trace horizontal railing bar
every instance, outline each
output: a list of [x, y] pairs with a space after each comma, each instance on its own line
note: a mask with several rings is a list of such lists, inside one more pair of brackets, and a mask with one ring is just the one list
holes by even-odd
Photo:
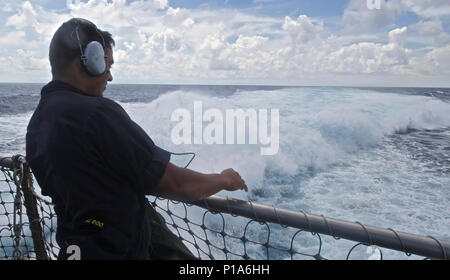
[[450, 255], [450, 242], [438, 240], [432, 237], [425, 237], [417, 235], [395, 231], [391, 229], [385, 229], [372, 226], [366, 226], [359, 223], [329, 218], [322, 216], [313, 215], [300, 212], [277, 208], [245, 201], [217, 196], [212, 196], [203, 200], [189, 203], [212, 211], [232, 214], [256, 220], [279, 224], [299, 229], [331, 236], [386, 248], [436, 259], [449, 259]]

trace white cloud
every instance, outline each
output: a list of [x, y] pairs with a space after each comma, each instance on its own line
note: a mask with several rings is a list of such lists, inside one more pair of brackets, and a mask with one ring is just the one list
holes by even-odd
[[173, 31], [169, 29], [169, 30], [166, 31], [164, 35], [164, 45], [166, 50], [169, 51], [175, 51], [179, 50], [182, 46], [182, 40], [180, 36], [179, 36]]
[[200, 50], [212, 51], [214, 52], [223, 49], [226, 45], [226, 43], [225, 36], [220, 34], [221, 33], [213, 33], [215, 34], [210, 34], [206, 36], [205, 36], [204, 40], [200, 43], [199, 48], [200, 46]]
[[8, 18], [6, 22], [6, 26], [13, 26], [17, 28], [15, 29], [21, 29], [30, 26], [35, 26], [37, 23], [36, 19], [37, 15], [37, 13], [30, 2], [26, 1], [22, 6], [19, 12]]
[[344, 12], [343, 18], [347, 25], [347, 31], [371, 31], [388, 26], [394, 23], [396, 16], [408, 12], [412, 12], [423, 18], [438, 18], [444, 16], [448, 16], [450, 13], [450, 4], [448, 0], [380, 0], [381, 4], [380, 9], [368, 9], [366, 0], [350, 0]]
[[345, 10], [343, 16], [343, 21], [345, 25], [345, 31], [348, 33], [359, 33], [376, 31], [389, 26], [395, 23], [396, 14], [402, 9], [396, 0], [392, 1], [381, 0], [381, 9], [368, 9], [367, 5], [367, 1], [361, 0], [351, 0]]
[[138, 24], [154, 24], [154, 18], [160, 10], [165, 10], [168, 6], [168, 0], [140, 0], [129, 3], [125, 0], [112, 0], [111, 2], [104, 0], [90, 0], [86, 2], [67, 0], [67, 7], [70, 11], [70, 14], [75, 17], [84, 17], [96, 23], [101, 27], [103, 24], [117, 28], [135, 26]]
[[405, 27], [389, 31], [389, 43], [385, 44], [364, 42], [350, 45], [342, 48], [330, 54], [328, 59], [329, 59], [328, 67], [334, 66], [333, 67], [325, 70], [338, 72], [361, 73], [370, 73], [383, 72], [392, 73], [393, 67], [408, 64], [408, 54], [411, 52], [403, 47], [404, 37], [407, 31], [407, 27]]
[[425, 55], [424, 56], [416, 57], [412, 58], [410, 64], [405, 66], [400, 69], [405, 74], [414, 76], [418, 77], [423, 76], [427, 76], [444, 77], [447, 81], [450, 74], [450, 45], [446, 45], [448, 46], [438, 48], [434, 48]]
[[7, 56], [0, 56], [0, 72], [2, 76], [6, 74], [15, 76], [19, 76], [25, 74], [26, 79], [21, 81], [29, 82], [31, 77], [41, 76], [43, 75], [48, 76], [48, 73], [50, 73], [50, 68], [47, 62], [47, 58], [42, 57], [35, 51], [29, 50], [25, 50], [20, 48], [16, 49], [15, 53]]
[[128, 43], [129, 42], [124, 42], [124, 44], [127, 49], [127, 50], [131, 51], [135, 48], [136, 44], [134, 42]]
[[191, 17], [190, 19], [190, 14], [188, 10], [186, 9], [182, 9], [178, 8], [174, 9], [171, 7], [169, 7], [166, 14], [163, 18], [163, 22], [165, 26], [172, 27], [176, 27], [183, 24], [183, 25], [188, 26], [194, 24], [194, 22]]
[[168, 0], [153, 0], [153, 3], [154, 7], [158, 8], [159, 9], [163, 9], [167, 8], [169, 3]]
[[422, 20], [417, 23], [411, 26], [411, 30], [417, 31], [419, 35], [424, 36], [431, 36], [442, 33], [443, 31], [443, 26], [441, 21], [439, 20], [428, 20], [426, 21]]
[[398, 28], [393, 30], [389, 32], [389, 42], [398, 46], [402, 46], [404, 44], [405, 38], [407, 31], [407, 27], [401, 27], [403, 28]]
[[445, 46], [450, 44], [450, 34], [444, 32], [435, 38], [435, 44], [439, 47]]
[[5, 35], [0, 37], [0, 46], [4, 47], [17, 46], [21, 46], [26, 44], [27, 42], [25, 39], [25, 32], [23, 31], [13, 31], [5, 34]]
[[420, 16], [428, 18], [447, 16], [450, 14], [450, 4], [448, 0], [401, 0], [401, 2], [405, 8], [415, 13]]
[[13, 27], [18, 30], [23, 30], [30, 29], [37, 34], [37, 41], [44, 41], [44, 43], [49, 43], [51, 38], [53, 34], [61, 23], [70, 17], [67, 15], [50, 12], [45, 10], [41, 7], [35, 7], [31, 2], [27, 1], [17, 8], [17, 12], [11, 16], [7, 18], [6, 25], [8, 27]]
[[283, 25], [284, 30], [288, 31], [291, 37], [293, 45], [295, 46], [299, 44], [305, 44], [318, 38], [319, 38], [323, 30], [322, 24], [314, 24], [308, 16], [304, 15], [300, 15], [297, 20], [293, 20], [288, 16], [285, 17], [285, 21]]
[[266, 40], [267, 42], [267, 38], [262, 36], [247, 36], [239, 35], [239, 36], [235, 43], [231, 46], [235, 49], [239, 51], [247, 51], [251, 49], [259, 48]]
[[238, 70], [239, 68], [235, 63], [228, 59], [225, 59], [217, 57], [213, 57], [210, 61], [209, 66], [209, 70], [218, 71], [231, 71]]

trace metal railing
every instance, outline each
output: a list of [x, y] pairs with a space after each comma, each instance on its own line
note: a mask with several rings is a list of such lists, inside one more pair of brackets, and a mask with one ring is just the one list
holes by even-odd
[[[358, 222], [351, 222], [295, 211], [277, 208], [246, 201], [217, 196], [212, 196], [201, 201], [186, 203], [154, 197], [148, 197], [151, 204], [165, 219], [168, 226], [189, 248], [196, 255], [202, 259], [295, 259], [300, 258], [327, 259], [322, 251], [323, 235], [334, 238], [331, 240], [346, 240], [354, 242], [346, 254], [345, 259], [351, 259], [357, 249], [365, 246], [378, 259], [383, 259], [382, 248], [403, 252], [408, 256], [414, 255], [432, 259], [450, 259], [450, 242], [434, 238], [430, 236], [426, 237], [362, 224]], [[51, 203], [34, 192], [32, 175], [23, 157], [15, 156], [8, 158], [0, 158], [0, 166], [5, 179], [0, 179], [0, 259], [53, 259], [57, 257], [59, 248], [55, 241], [56, 217]]]

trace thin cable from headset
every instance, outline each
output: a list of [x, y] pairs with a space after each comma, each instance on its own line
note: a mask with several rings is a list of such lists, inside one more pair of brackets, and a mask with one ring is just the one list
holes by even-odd
[[196, 154], [192, 152], [182, 153], [174, 153], [170, 152], [171, 155], [183, 156], [184, 155], [192, 155], [192, 157], [185, 167], [183, 168], [187, 168], [194, 159], [196, 155]]

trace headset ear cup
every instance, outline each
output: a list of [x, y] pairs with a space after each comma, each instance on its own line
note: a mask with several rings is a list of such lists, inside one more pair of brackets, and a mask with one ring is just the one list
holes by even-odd
[[88, 74], [92, 76], [99, 76], [104, 74], [106, 69], [105, 55], [103, 47], [100, 43], [96, 41], [92, 41], [85, 47], [84, 54], [81, 59], [84, 66]]

